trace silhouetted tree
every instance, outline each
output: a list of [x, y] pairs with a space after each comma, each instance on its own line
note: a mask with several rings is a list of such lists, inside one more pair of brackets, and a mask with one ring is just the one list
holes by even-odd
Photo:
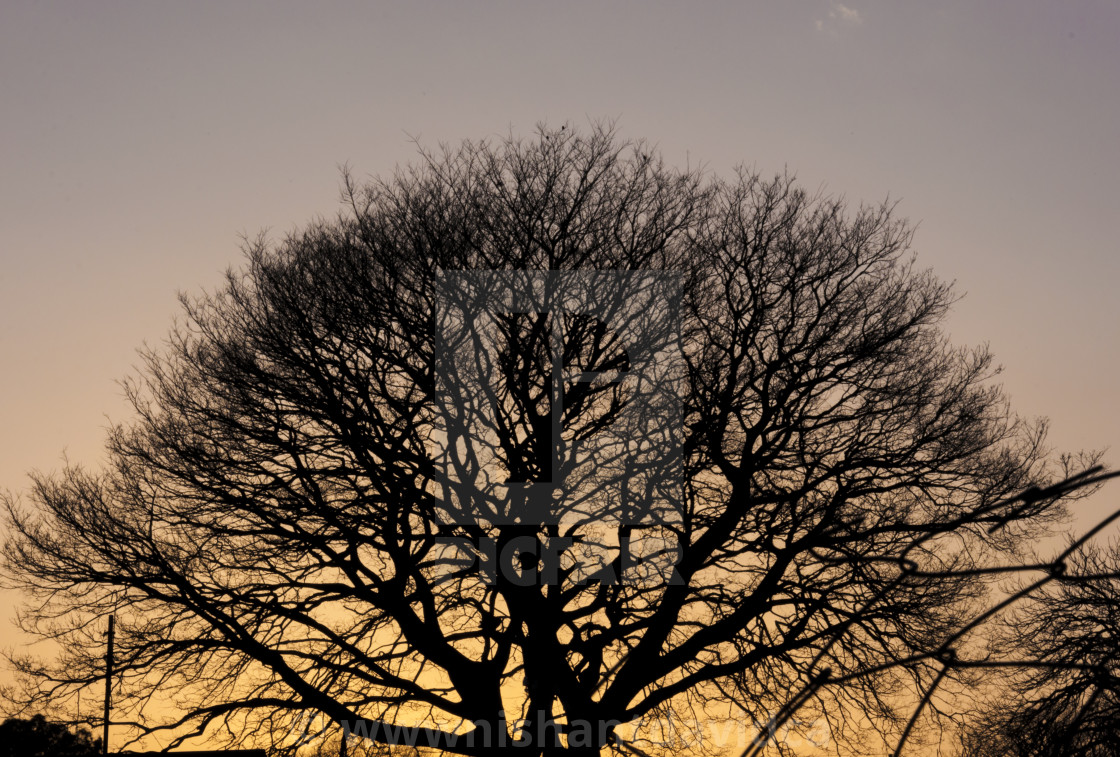
[[1120, 547], [1115, 545], [1105, 551], [1091, 544], [1075, 552], [1067, 568], [1041, 589], [1032, 593], [1008, 615], [997, 643], [997, 659], [1030, 663], [1020, 668], [1010, 668], [1011, 676], [993, 682], [999, 690], [968, 730], [964, 753], [970, 757], [994, 757], [1001, 754], [1016, 757], [1113, 757], [1120, 754]]
[[[29, 631], [59, 636], [65, 651], [56, 666], [22, 668], [41, 682], [36, 695], [58, 697], [97, 680], [102, 650], [97, 618], [117, 614], [119, 719], [145, 730], [227, 722], [277, 733], [297, 730], [312, 713], [385, 744], [417, 743], [458, 754], [598, 753], [608, 744], [637, 749], [624, 724], [725, 717], [767, 730], [770, 716], [796, 703], [801, 722], [827, 717], [826, 739], [845, 740], [859, 717], [897, 735], [907, 692], [955, 673], [946, 646], [982, 595], [982, 581], [966, 571], [1010, 559], [1019, 543], [1059, 514], [1061, 496], [1014, 498], [1069, 471], [1046, 461], [1043, 427], [1017, 421], [992, 378], [996, 371], [987, 350], [953, 348], [937, 327], [954, 300], [949, 286], [912, 264], [910, 226], [887, 205], [849, 209], [842, 200], [808, 194], [786, 175], [767, 180], [744, 170], [728, 181], [667, 169], [645, 144], [619, 143], [610, 131], [559, 129], [527, 142], [470, 143], [432, 155], [388, 181], [346, 185], [349, 213], [275, 243], [250, 242], [247, 265], [213, 295], [184, 299], [186, 318], [126, 389], [139, 417], [109, 434], [110, 469], [36, 476], [29, 506], [8, 500], [7, 571], [41, 600], [24, 615]], [[138, 717], [143, 702], [175, 693], [183, 720]]]
[[73, 730], [62, 724], [48, 722], [43, 715], [38, 714], [28, 719], [9, 718], [0, 723], [0, 757], [90, 757], [101, 754], [101, 740], [93, 739], [90, 733], [84, 729]]

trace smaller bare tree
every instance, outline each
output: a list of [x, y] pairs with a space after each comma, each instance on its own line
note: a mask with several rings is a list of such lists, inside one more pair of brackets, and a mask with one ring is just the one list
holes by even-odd
[[965, 737], [964, 754], [970, 757], [1009, 755], [1016, 757], [1113, 757], [1120, 754], [1120, 610], [1120, 543], [1104, 548], [1086, 542], [1067, 549], [1069, 560], [1057, 560], [1050, 580], [1027, 596], [1005, 617], [995, 659], [1011, 673], [1000, 679], [999, 694], [987, 704]]

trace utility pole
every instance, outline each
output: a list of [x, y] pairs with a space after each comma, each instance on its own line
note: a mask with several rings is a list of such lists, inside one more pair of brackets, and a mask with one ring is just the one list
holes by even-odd
[[110, 614], [107, 637], [107, 648], [105, 658], [105, 682], [103, 724], [103, 736], [102, 751], [106, 756], [109, 752], [109, 731], [111, 700], [111, 691], [113, 668], [113, 651], [115, 624], [115, 616]]

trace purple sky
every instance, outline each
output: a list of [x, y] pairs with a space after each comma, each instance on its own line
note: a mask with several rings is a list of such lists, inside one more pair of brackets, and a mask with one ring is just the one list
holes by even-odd
[[[58, 468], [64, 449], [72, 461], [98, 465], [106, 421], [129, 417], [115, 380], [128, 374], [143, 341], [158, 345], [178, 309], [175, 292], [215, 286], [224, 267], [239, 264], [238, 237], [268, 228], [277, 236], [338, 209], [339, 164], [348, 163], [359, 176], [385, 173], [415, 157], [414, 136], [424, 144], [532, 131], [535, 124], [615, 118], [620, 135], [653, 140], [671, 163], [691, 162], [725, 174], [741, 162], [770, 174], [789, 168], [808, 186], [859, 201], [900, 200], [899, 213], [921, 223], [915, 245], [920, 261], [967, 293], [947, 325], [960, 344], [988, 342], [1006, 370], [1002, 380], [1020, 414], [1050, 416], [1057, 450], [1114, 447], [1106, 459], [1120, 463], [1120, 401], [1115, 387], [1120, 353], [1120, 241], [1120, 5], [1113, 0], [947, 0], [794, 0], [763, 2], [455, 2], [437, 3], [153, 2], [0, 2], [0, 488], [22, 489], [27, 470]], [[1076, 507], [1082, 523], [1120, 503], [1120, 483]], [[15, 638], [0, 627], [0, 644]]]

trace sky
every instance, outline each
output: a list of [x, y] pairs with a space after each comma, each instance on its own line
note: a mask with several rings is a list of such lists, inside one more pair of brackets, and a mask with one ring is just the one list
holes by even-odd
[[[357, 177], [384, 175], [416, 158], [417, 146], [532, 133], [537, 124], [615, 122], [619, 136], [651, 140], [670, 163], [727, 175], [740, 163], [769, 175], [789, 169], [806, 187], [859, 202], [899, 201], [897, 212], [919, 224], [914, 246], [920, 267], [929, 267], [964, 295], [945, 327], [959, 345], [989, 344], [1005, 371], [1000, 378], [1019, 414], [1049, 417], [1055, 451], [1112, 448], [1105, 460], [1120, 464], [1120, 298], [1120, 245], [1115, 229], [1120, 210], [1120, 6], [1115, 0], [942, 0], [758, 0], [754, 2], [190, 2], [0, 2], [0, 489], [24, 490], [28, 471], [58, 469], [64, 459], [97, 468], [107, 425], [130, 417], [117, 381], [133, 372], [140, 345], [159, 345], [179, 310], [176, 293], [217, 287], [226, 268], [241, 265], [240, 239], [267, 229], [274, 238], [339, 211], [340, 166], [348, 165]], [[1120, 506], [1119, 483], [1075, 507], [1078, 525]], [[0, 626], [0, 646], [21, 641], [12, 630]], [[0, 594], [0, 622], [13, 614]]]

